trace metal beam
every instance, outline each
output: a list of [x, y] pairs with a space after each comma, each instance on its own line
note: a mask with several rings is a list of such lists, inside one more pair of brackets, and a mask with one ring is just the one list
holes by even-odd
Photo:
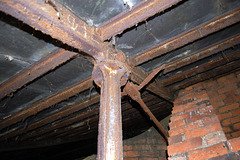
[[[184, 72], [182, 72], [178, 74], [176, 74], [171, 77], [161, 80], [161, 82], [165, 85], [163, 86], [168, 86], [175, 83], [179, 82], [186, 79], [197, 75], [198, 74], [203, 73], [207, 71], [226, 64], [240, 59], [240, 51], [236, 51], [234, 52], [219, 58], [215, 60], [213, 60], [199, 66], [197, 66], [188, 70]], [[223, 53], [224, 55], [224, 52]]]
[[[97, 120], [98, 118], [99, 110], [98, 106], [97, 108], [92, 109], [83, 114], [85, 115], [83, 116], [82, 114], [76, 115], [76, 116], [64, 121], [60, 121], [51, 125], [47, 128], [43, 129], [40, 131], [36, 131], [30, 132], [23, 136], [19, 138], [20, 141], [25, 140], [41, 135], [43, 136], [36, 138], [39, 139], [52, 138], [50, 137], [58, 134], [65, 133], [66, 133], [73, 130], [81, 130], [81, 127], [79, 126], [84, 125], [84, 124], [86, 121], [81, 121], [83, 120], [89, 117], [90, 117], [88, 120], [94, 119], [94, 115], [97, 116]], [[123, 113], [124, 113], [133, 107], [128, 103], [121, 105], [122, 109]], [[147, 101], [148, 100], [154, 99], [151, 97], [147, 97]], [[59, 131], [56, 133], [53, 131], [57, 129]], [[145, 100], [146, 100], [146, 98], [142, 98]], [[76, 127], [77, 126], [78, 126], [80, 127]], [[79, 131], [78, 133], [80, 133]], [[92, 130], [92, 127], [91, 128]]]
[[165, 138], [167, 140], [169, 136], [168, 132], [165, 130], [157, 119], [153, 114], [149, 108], [148, 108], [144, 102], [141, 97], [141, 95], [139, 91], [140, 86], [137, 85], [132, 83], [133, 82], [128, 82], [125, 87], [124, 90], [132, 99], [139, 103], [142, 108], [145, 112], [150, 118], [154, 123], [160, 131], [161, 131]]
[[48, 55], [37, 62], [33, 64], [29, 67], [25, 69], [8, 80], [2, 84], [0, 86], [0, 99], [1, 99], [13, 92], [25, 85], [44, 74], [49, 71], [52, 70], [61, 64], [66, 62], [70, 59], [74, 57], [77, 53], [72, 52], [64, 50], [65, 49], [57, 49]]
[[196, 52], [196, 53], [189, 56], [185, 58], [178, 60], [166, 65], [164, 72], [165, 73], [167, 73], [173, 71], [177, 69], [195, 62], [199, 60], [207, 57], [222, 51], [223, 50], [227, 49], [235, 45], [240, 44], [240, 34], [239, 34], [235, 36], [221, 41], [210, 46], [201, 50]]
[[238, 9], [233, 10], [222, 15], [213, 20], [200, 25], [178, 35], [168, 40], [154, 46], [138, 54], [134, 57], [135, 63], [135, 65], [139, 65], [144, 63], [150, 60], [174, 50], [183, 46], [189, 43], [199, 39], [205, 37], [210, 34], [220, 30], [227, 27], [240, 21], [240, 8], [236, 8]]
[[41, 0], [2, 0], [0, 3], [0, 10], [22, 21], [35, 29], [40, 31], [51, 36], [52, 38], [60, 40], [64, 43], [88, 54], [94, 57], [98, 55], [102, 47], [102, 43], [96, 32], [94, 27], [89, 26], [79, 18], [72, 13], [64, 7], [57, 3], [53, 0], [49, 1]]
[[213, 78], [219, 77], [224, 74], [228, 74], [236, 71], [239, 70], [240, 64], [240, 60], [236, 60], [238, 61], [234, 61], [223, 66], [218, 67], [203, 73], [197, 75], [180, 82], [181, 83], [177, 83], [170, 87], [172, 91], [177, 91], [177, 90], [185, 88], [193, 84], [195, 84], [209, 79], [215, 77]]
[[34, 115], [43, 110], [53, 105], [62, 101], [63, 100], [73, 96], [80, 92], [81, 92], [88, 89], [93, 85], [93, 81], [92, 78], [89, 78], [85, 80], [77, 83], [71, 86], [70, 86], [63, 90], [47, 98], [42, 100], [27, 108], [23, 110], [18, 112], [10, 117], [1, 121], [0, 130], [4, 128], [12, 125], [30, 116]]
[[108, 39], [116, 35], [121, 33], [128, 28], [129, 28], [143, 21], [148, 19], [150, 17], [169, 8], [174, 5], [183, 0], [147, 0], [149, 1], [144, 1], [137, 4], [131, 8], [121, 13], [98, 27], [97, 29], [101, 36], [102, 40], [103, 41]]
[[[162, 82], [158, 82], [157, 81], [153, 82], [148, 85], [147, 85], [146, 89], [159, 96], [170, 102], [174, 101], [173, 100], [173, 97], [169, 90], [160, 83]], [[135, 82], [139, 84], [140, 84], [147, 78], [147, 74], [142, 70], [138, 67], [134, 67], [132, 70], [130, 79]]]
[[92, 105], [99, 102], [100, 97], [98, 94], [90, 99], [86, 99], [75, 104], [66, 108], [67, 109], [62, 110], [51, 115], [28, 125], [27, 127], [23, 127], [16, 130], [14, 130], [11, 132], [7, 131], [7, 132], [6, 136], [4, 133], [0, 135], [0, 141], [19, 135], [38, 128], [45, 125], [53, 122], [57, 120], [67, 116], [73, 113], [84, 109], [91, 105]]

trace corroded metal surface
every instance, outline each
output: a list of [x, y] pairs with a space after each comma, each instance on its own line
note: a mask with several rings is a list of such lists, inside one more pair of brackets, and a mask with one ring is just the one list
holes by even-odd
[[[156, 82], [153, 82], [146, 87], [146, 89], [161, 97], [170, 102], [174, 101], [173, 100], [173, 97], [170, 91], [159, 82], [155, 81]], [[138, 67], [134, 67], [131, 72], [131, 76], [130, 79], [135, 82], [139, 84], [140, 84], [147, 78], [147, 74], [142, 70]]]
[[153, 70], [144, 80], [139, 86], [138, 90], [142, 89], [142, 88], [148, 84], [160, 71], [164, 69], [166, 65], [165, 64]]
[[21, 111], [20, 111], [13, 115], [1, 121], [0, 130], [11, 125], [16, 123], [32, 115], [34, 115], [43, 110], [59, 102], [72, 96], [89, 88], [93, 85], [93, 82], [91, 78], [88, 78], [88, 79], [73, 85], [51, 96], [46, 99], [44, 99]]
[[164, 134], [166, 141], [169, 136], [165, 129], [162, 126], [146, 105], [144, 102], [141, 97], [141, 93], [138, 91], [141, 89], [149, 83], [156, 75], [157, 74], [163, 69], [164, 69], [165, 65], [162, 65], [154, 70], [150, 75], [146, 77], [144, 81], [139, 85], [133, 84], [132, 82], [128, 82], [125, 87], [124, 90], [125, 93], [129, 95], [132, 99], [139, 103], [140, 105], [143, 109], [149, 116], [150, 118], [158, 128], [163, 134], [163, 136]]
[[119, 160], [123, 159], [122, 132], [122, 127], [121, 104], [121, 94], [120, 87], [126, 83], [126, 80], [124, 81], [121, 80], [125, 73], [129, 74], [128, 69], [124, 68], [124, 64], [120, 65], [118, 64], [122, 62], [110, 61], [105, 61], [98, 64], [95, 64], [93, 74], [93, 79], [101, 88], [100, 107], [98, 135], [98, 153], [97, 160], [103, 160], [112, 159]]
[[147, 0], [149, 1], [144, 1], [138, 4], [131, 9], [128, 10], [111, 19], [97, 28], [99, 33], [101, 34], [102, 41], [106, 40], [116, 35], [121, 33], [126, 29], [138, 24], [139, 23], [158, 13], [163, 11], [167, 9], [181, 1], [182, 0]]
[[47, 56], [43, 58], [39, 61], [35, 63], [29, 67], [19, 73], [4, 83], [0, 85], [0, 99], [13, 92], [30, 82], [39, 77], [45, 73], [51, 70], [52, 70], [63, 63], [74, 57], [77, 53], [72, 52], [64, 50], [65, 49], [58, 49], [56, 50]]
[[162, 55], [173, 50], [183, 46], [198, 39], [202, 38], [208, 35], [238, 22], [239, 22], [240, 18], [240, 8], [238, 8], [225, 14], [209, 22], [200, 25], [192, 29], [174, 37], [168, 40], [150, 48], [146, 51], [144, 51], [136, 55], [134, 61], [135, 59], [135, 65], [139, 65], [150, 60]]
[[167, 140], [169, 136], [165, 129], [162, 126], [155, 116], [154, 116], [150, 110], [146, 105], [143, 100], [142, 101], [141, 95], [138, 89], [140, 87], [130, 82], [128, 82], [125, 87], [125, 91], [131, 98], [137, 102], [138, 102], [145, 112], [150, 118], [158, 128], [163, 134], [164, 135], [166, 140]]
[[52, 0], [51, 3], [46, 3], [50, 1], [38, 0], [15, 0], [7, 1], [9, 0], [4, 0], [0, 2], [0, 10], [20, 20], [34, 28], [34, 29], [39, 30], [44, 33], [49, 35], [56, 39], [60, 40], [65, 43], [79, 50], [89, 54], [94, 57], [101, 51], [102, 44], [99, 39], [94, 27], [91, 27], [73, 14], [68, 10], [59, 4]]
[[240, 44], [240, 35], [236, 35], [236, 36], [230, 38], [226, 40], [223, 40], [220, 42], [208, 47], [209, 48], [205, 48], [200, 51], [198, 51], [194, 54], [185, 58], [183, 58], [179, 60], [166, 65], [164, 72], [165, 73], [171, 72], [172, 71], [178, 68], [180, 68], [187, 65], [209, 56], [217, 53], [221, 51], [231, 47], [235, 45]]
[[[99, 102], [100, 96], [98, 95], [96, 96], [95, 96], [90, 99], [84, 100], [77, 103], [65, 109], [55, 113], [49, 116], [39, 120], [35, 122], [30, 124], [26, 127], [23, 127], [16, 130], [14, 130], [11, 132], [8, 131], [6, 135], [3, 132], [0, 136], [0, 141], [13, 137], [19, 135], [23, 133], [27, 133], [27, 132], [38, 128], [45, 125], [53, 122], [69, 115], [73, 113], [86, 108], [89, 106]], [[41, 134], [48, 132], [55, 129], [56, 127], [54, 128], [52, 127], [56, 125], [53, 125], [47, 129], [41, 130], [40, 132], [36, 132], [38, 135]], [[23, 139], [27, 137], [28, 138], [35, 136], [37, 135], [32, 134], [27, 134], [24, 136], [20, 138]], [[66, 125], [67, 122], [64, 122], [60, 124]], [[89, 115], [89, 112], [86, 113]], [[60, 126], [59, 124], [58, 126]], [[61, 127], [63, 127], [62, 125]], [[42, 132], [43, 131], [45, 132]]]
[[209, 62], [195, 67], [190, 69], [186, 71], [175, 75], [169, 78], [165, 79], [164, 79], [161, 81], [164, 85], [165, 86], [169, 85], [185, 80], [186, 78], [190, 78], [197, 75], [198, 74], [202, 73], [220, 66], [227, 64], [227, 63], [235, 61], [240, 59], [240, 51], [236, 51], [228, 55], [223, 56], [218, 59], [209, 61]]

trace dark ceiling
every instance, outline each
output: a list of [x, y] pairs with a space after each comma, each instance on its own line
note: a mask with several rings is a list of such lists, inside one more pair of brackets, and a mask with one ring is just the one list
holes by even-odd
[[[83, 0], [40, 0], [28, 1], [20, 0], [6, 1], [2, 0], [0, 4], [0, 104], [0, 148], [1, 156], [5, 159], [74, 159], [84, 157], [96, 152], [100, 89], [94, 83], [91, 77], [94, 64], [92, 57], [99, 49], [98, 45], [102, 43], [126, 54], [129, 64], [134, 67], [130, 80], [139, 84], [157, 67], [166, 64], [165, 69], [146, 87], [141, 91], [143, 100], [159, 121], [170, 115], [174, 96], [179, 90], [199, 82], [224, 75], [239, 69], [240, 59], [240, 0], [234, 0], [151, 0], [147, 1], [135, 0]], [[138, 104], [127, 96], [122, 96], [123, 135], [125, 139], [137, 135], [154, 125]], [[163, 124], [166, 130], [168, 124]]]

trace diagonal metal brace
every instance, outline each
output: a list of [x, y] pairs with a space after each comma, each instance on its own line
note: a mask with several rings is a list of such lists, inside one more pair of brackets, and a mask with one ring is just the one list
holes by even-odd
[[134, 100], [140, 104], [140, 105], [143, 109], [148, 115], [150, 118], [155, 124], [158, 128], [163, 134], [163, 136], [164, 134], [166, 141], [169, 136], [168, 133], [162, 126], [157, 119], [152, 113], [149, 108], [148, 108], [144, 102], [141, 97], [140, 90], [152, 80], [155, 76], [160, 71], [166, 66], [164, 65], [161, 66], [153, 71], [140, 85], [133, 84], [133, 83], [128, 81], [124, 89], [125, 94], [127, 94]]

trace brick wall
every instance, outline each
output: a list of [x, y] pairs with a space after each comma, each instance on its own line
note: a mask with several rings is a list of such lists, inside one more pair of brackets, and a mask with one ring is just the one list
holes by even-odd
[[165, 160], [167, 159], [166, 152], [166, 143], [165, 141], [157, 131], [152, 127], [147, 131], [135, 137], [125, 140], [124, 139], [123, 153], [124, 159], [129, 160]]
[[226, 134], [227, 139], [236, 138], [236, 137], [240, 137], [240, 72], [237, 72], [220, 78], [216, 80], [207, 81], [205, 84], [206, 91], [210, 98], [210, 101], [215, 110], [215, 111], [218, 116], [222, 126], [223, 126], [223, 130]]
[[[230, 134], [232, 138], [232, 134], [238, 132], [239, 128], [236, 127], [239, 121], [239, 114], [237, 114], [239, 107], [239, 85], [238, 72], [215, 80], [206, 81], [189, 87], [179, 92], [178, 96], [175, 100], [171, 118], [169, 134], [170, 135], [168, 149], [169, 160], [198, 160], [205, 159], [218, 160], [225, 159], [234, 160], [240, 159], [240, 138], [234, 138], [230, 140], [227, 140], [224, 130], [227, 135]], [[229, 127], [230, 129], [226, 131], [225, 127]], [[225, 123], [226, 119], [229, 123]], [[225, 114], [229, 116], [223, 116]]]

